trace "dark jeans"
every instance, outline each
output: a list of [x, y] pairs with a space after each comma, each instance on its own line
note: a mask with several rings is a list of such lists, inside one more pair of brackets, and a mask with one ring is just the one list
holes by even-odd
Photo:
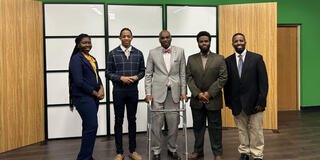
[[130, 152], [134, 152], [136, 148], [136, 116], [138, 100], [138, 91], [134, 90], [135, 91], [113, 91], [113, 101], [114, 105], [115, 121], [114, 132], [115, 130], [115, 141], [117, 150], [117, 154], [123, 154], [122, 136], [123, 132], [122, 126], [123, 124], [124, 114], [125, 108], [126, 106], [127, 114], [128, 125], [129, 137], [129, 150]]
[[211, 146], [212, 151], [215, 156], [219, 156], [223, 154], [222, 147], [222, 125], [221, 114], [221, 110], [208, 110], [204, 107], [201, 108], [203, 109], [196, 109], [192, 108], [193, 124], [194, 135], [195, 137], [194, 152], [201, 153], [203, 153], [204, 139], [205, 132], [206, 128], [206, 119], [208, 119], [208, 127], [209, 135]]
[[75, 105], [77, 110], [81, 117], [82, 121], [82, 133], [81, 148], [77, 158], [77, 160], [93, 160], [92, 156], [95, 142], [96, 138], [96, 135], [98, 127], [97, 116], [99, 101], [93, 97], [73, 97], [72, 99]]

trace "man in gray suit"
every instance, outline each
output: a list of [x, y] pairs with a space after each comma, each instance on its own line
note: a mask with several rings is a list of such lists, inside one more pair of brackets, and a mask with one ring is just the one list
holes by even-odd
[[[159, 39], [161, 46], [154, 49], [150, 50], [147, 62], [145, 77], [146, 102], [152, 101], [152, 107], [159, 109], [174, 109], [179, 107], [179, 101], [183, 100], [187, 101], [186, 93], [185, 60], [184, 50], [182, 48], [171, 46], [171, 34], [166, 30], [162, 30], [159, 35]], [[152, 120], [152, 145], [153, 143], [152, 149], [154, 153], [153, 160], [160, 160], [161, 144], [161, 130], [163, 126], [164, 120], [164, 115], [168, 123], [168, 136], [167, 134], [168, 142], [168, 154], [172, 159], [176, 160], [181, 159], [177, 152], [177, 147], [176, 143], [178, 127], [179, 122], [180, 122], [178, 114], [172, 113], [154, 113]]]
[[198, 159], [203, 156], [204, 137], [206, 128], [206, 119], [208, 119], [208, 128], [211, 148], [216, 160], [222, 160], [222, 130], [221, 109], [223, 105], [222, 100], [222, 92], [221, 90], [224, 86], [227, 80], [227, 71], [225, 62], [223, 56], [217, 54], [210, 51], [211, 36], [207, 31], [203, 31], [198, 33], [197, 38], [198, 45], [201, 52], [191, 55], [188, 59], [187, 67], [186, 71], [187, 81], [189, 88], [192, 94], [191, 99], [190, 105], [192, 110], [193, 122], [194, 135], [195, 137], [194, 152], [188, 156], [191, 159]]

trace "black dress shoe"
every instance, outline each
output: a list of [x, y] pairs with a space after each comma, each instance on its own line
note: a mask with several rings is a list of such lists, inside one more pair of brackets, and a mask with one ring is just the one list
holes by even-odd
[[249, 160], [249, 155], [242, 153], [241, 152], [240, 159], [241, 160]]
[[153, 156], [153, 160], [160, 160], [160, 154], [156, 154], [154, 155]]
[[260, 158], [254, 158], [254, 160], [263, 160]]
[[204, 156], [203, 152], [201, 153], [194, 152], [190, 154], [189, 155], [188, 159], [192, 160], [196, 160]]
[[170, 156], [172, 160], [181, 160], [181, 158], [178, 154], [177, 152], [172, 152], [168, 150], [168, 152], [169, 158]]

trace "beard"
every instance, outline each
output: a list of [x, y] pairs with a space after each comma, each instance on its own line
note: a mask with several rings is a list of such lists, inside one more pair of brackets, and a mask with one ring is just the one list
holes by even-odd
[[[239, 45], [235, 46], [234, 47], [235, 51], [240, 54], [245, 50], [245, 45]], [[242, 46], [242, 48], [237, 48], [239, 47], [237, 46]]]
[[205, 48], [203, 48], [199, 46], [201, 53], [206, 54], [208, 53], [210, 49], [210, 45], [209, 45]]

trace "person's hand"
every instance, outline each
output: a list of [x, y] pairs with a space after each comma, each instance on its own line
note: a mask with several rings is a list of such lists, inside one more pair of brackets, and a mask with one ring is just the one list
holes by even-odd
[[96, 97], [98, 97], [98, 92], [95, 90], [93, 90], [92, 95]]
[[258, 105], [258, 106], [255, 107], [258, 112], [265, 110], [264, 109], [264, 107]]
[[200, 102], [202, 103], [206, 103], [205, 104], [209, 103], [209, 101], [204, 95], [201, 100], [200, 98]]
[[146, 95], [145, 100], [146, 103], [148, 103], [153, 100], [151, 99], [153, 98], [152, 95]]
[[197, 97], [200, 101], [202, 99], [203, 95], [202, 91], [201, 94], [200, 92]]
[[209, 92], [204, 92], [204, 95], [208, 101], [211, 97], [211, 96]]
[[183, 101], [188, 102], [188, 97], [186, 95], [182, 94], [180, 97], [180, 100]]
[[209, 98], [208, 100], [204, 95], [205, 94], [201, 92], [201, 94], [200, 92], [198, 96], [197, 96], [200, 102], [203, 103], [208, 103], [209, 102]]
[[121, 76], [120, 79], [123, 83], [128, 84], [132, 83], [135, 81], [129, 77], [125, 76]]
[[137, 81], [138, 80], [138, 76], [134, 75], [136, 76], [132, 76], [128, 77], [132, 80], [133, 80], [133, 82]]
[[104, 99], [104, 90], [105, 89], [101, 88], [100, 89], [98, 92], [97, 98], [100, 100]]
[[104, 93], [100, 93], [98, 92], [97, 98], [100, 100], [102, 100], [104, 97]]

